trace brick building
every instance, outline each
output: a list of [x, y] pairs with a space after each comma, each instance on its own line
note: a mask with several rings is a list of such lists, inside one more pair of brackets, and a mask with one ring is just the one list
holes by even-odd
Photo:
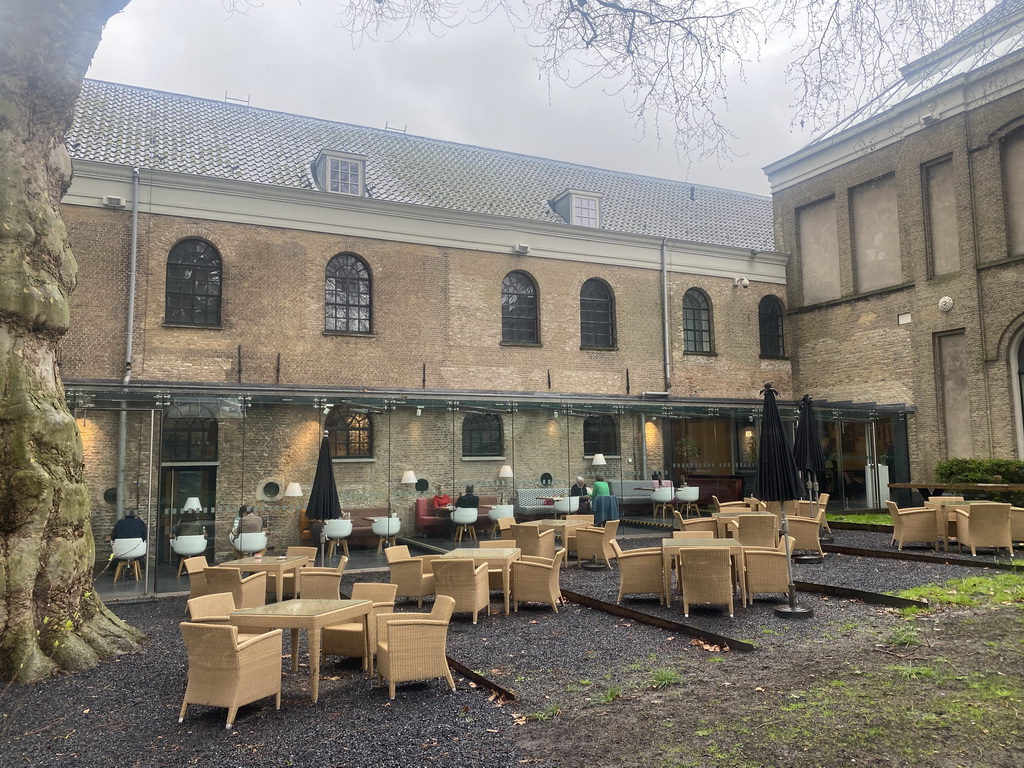
[[[779, 389], [787, 418], [795, 418], [786, 294], [786, 255], [775, 250], [769, 198], [89, 80], [84, 87], [68, 137], [75, 177], [61, 207], [79, 264], [79, 284], [71, 300], [73, 327], [61, 346], [61, 372], [82, 428], [97, 537], [128, 507], [148, 511], [161, 557], [166, 557], [167, 535], [185, 498], [196, 496], [211, 513], [217, 533], [211, 556], [229, 552], [226, 534], [239, 503], [265, 504], [278, 547], [298, 540], [297, 501], [282, 495], [292, 481], [308, 493], [322, 431], [329, 433], [343, 506], [391, 506], [411, 530], [412, 497], [474, 481], [479, 492], [512, 494], [517, 487], [566, 487], [577, 474], [631, 481], [659, 472], [678, 481], [684, 474], [736, 475], [750, 491], [760, 387], [769, 380]], [[832, 404], [830, 419], [873, 433], [876, 422], [886, 429], [903, 407], [879, 408], [865, 389], [863, 405]], [[503, 465], [513, 467], [514, 488], [498, 484]], [[407, 469], [422, 482], [415, 490], [398, 482]], [[859, 507], [872, 503], [866, 494], [839, 502]], [[851, 400], [841, 386], [829, 388], [836, 400]], [[590, 464], [598, 452], [608, 461], [599, 471]], [[866, 453], [855, 470], [865, 477]]]
[[787, 321], [794, 378], [802, 389], [824, 398], [913, 404], [907, 423], [909, 477], [932, 477], [936, 462], [948, 457], [1019, 457], [1024, 440], [1021, 381], [1024, 310], [1020, 294], [1024, 264], [1024, 1], [1006, 0], [948, 44], [902, 70], [900, 79], [882, 96], [804, 149], [765, 168], [773, 187], [777, 248], [792, 255], [787, 268]]

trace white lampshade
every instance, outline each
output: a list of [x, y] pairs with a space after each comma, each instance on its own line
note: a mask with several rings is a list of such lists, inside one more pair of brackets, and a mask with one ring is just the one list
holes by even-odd
[[290, 482], [287, 486], [284, 495], [287, 497], [301, 497], [303, 494], [299, 482]]
[[183, 511], [201, 511], [202, 507], [201, 503], [198, 497], [188, 497], [185, 503], [182, 507]]
[[402, 477], [400, 481], [401, 484], [414, 484], [418, 481], [414, 471], [410, 470], [403, 471]]
[[510, 465], [503, 465], [500, 469], [498, 474], [498, 478], [505, 479], [513, 477], [513, 473], [512, 469]]
[[603, 454], [604, 453], [598, 453], [593, 455], [592, 464], [594, 466], [605, 466], [607, 463]]

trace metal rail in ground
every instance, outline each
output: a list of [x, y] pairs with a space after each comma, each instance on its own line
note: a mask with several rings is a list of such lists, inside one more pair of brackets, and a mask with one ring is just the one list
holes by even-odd
[[508, 701], [516, 700], [515, 694], [482, 675], [472, 670], [449, 656], [445, 656], [449, 667], [460, 675], [479, 686], [492, 691], [499, 697]]
[[893, 550], [884, 550], [843, 546], [823, 543], [822, 548], [827, 552], [838, 554], [885, 559], [893, 559], [943, 565], [960, 565], [968, 567], [987, 568], [1006, 570], [1018, 570], [1021, 566], [1011, 563], [1002, 563], [990, 560], [971, 559], [956, 557], [952, 558], [938, 554], [930, 554]]
[[794, 585], [798, 591], [812, 593], [823, 594], [831, 596], [859, 600], [865, 603], [900, 608], [929, 608], [929, 602], [916, 600], [880, 593], [850, 588], [799, 581], [795, 581]]
[[744, 641], [717, 634], [700, 628], [638, 611], [564, 589], [560, 591], [564, 598], [578, 604], [617, 616], [670, 631], [695, 637], [715, 645], [726, 646], [733, 650], [744, 651], [754, 651], [756, 646]]

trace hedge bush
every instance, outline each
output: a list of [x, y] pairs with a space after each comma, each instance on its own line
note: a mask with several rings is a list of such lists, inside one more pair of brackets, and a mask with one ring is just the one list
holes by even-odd
[[[937, 464], [935, 475], [938, 483], [991, 483], [1024, 484], [1024, 461], [1009, 459], [975, 459], [955, 458], [942, 461]], [[1004, 503], [1008, 502], [1016, 506], [1024, 506], [1024, 492], [989, 492], [981, 490], [963, 494], [967, 498], [983, 498]]]

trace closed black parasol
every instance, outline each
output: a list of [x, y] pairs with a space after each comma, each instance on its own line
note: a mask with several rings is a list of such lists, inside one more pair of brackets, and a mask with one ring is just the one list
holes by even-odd
[[306, 511], [308, 519], [312, 521], [322, 521], [314, 525], [320, 548], [320, 562], [324, 561], [323, 554], [324, 538], [322, 534], [323, 525], [322, 520], [341, 518], [341, 508], [331, 458], [328, 437], [326, 431], [321, 441], [318, 461]]
[[817, 476], [825, 471], [825, 459], [821, 444], [819, 428], [815, 417], [812, 398], [805, 393], [801, 401], [794, 445], [794, 457], [809, 499], [813, 501], [817, 496]]
[[[760, 499], [766, 501], [784, 502], [799, 499], [802, 491], [798, 469], [789, 440], [783, 425], [776, 400], [777, 392], [768, 381], [761, 392], [764, 401], [754, 494]], [[775, 610], [777, 615], [792, 618], [800, 618], [813, 616], [813, 610], [797, 604], [789, 549], [788, 522], [784, 506], [780, 510], [781, 532], [786, 544], [787, 565], [789, 578], [789, 605], [777, 606]]]

